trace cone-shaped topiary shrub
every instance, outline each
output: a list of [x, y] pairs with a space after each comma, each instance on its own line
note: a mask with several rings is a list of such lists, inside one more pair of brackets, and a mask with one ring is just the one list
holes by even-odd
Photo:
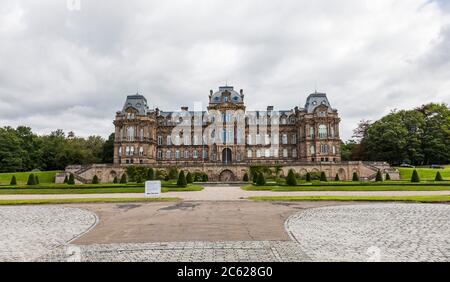
[[188, 184], [191, 183], [193, 183], [193, 178], [191, 173], [189, 171], [186, 175], [186, 180]]
[[34, 174], [30, 174], [28, 178], [27, 185], [33, 185], [37, 184], [35, 182], [35, 178]]
[[443, 179], [439, 171], [436, 173], [435, 180], [436, 181], [443, 181]]
[[386, 173], [385, 178], [386, 182], [387, 181], [391, 180], [389, 173]]
[[248, 173], [245, 173], [243, 177], [243, 181], [246, 182], [250, 181], [249, 180], [249, 178]]
[[118, 183], [118, 179], [116, 175], [113, 180], [113, 183], [116, 184]]
[[69, 176], [68, 180], [68, 184], [70, 185], [74, 185], [75, 183], [75, 177], [73, 173], [72, 172]]
[[65, 184], [69, 183], [68, 182], [68, 177], [66, 174], [63, 182]]
[[258, 173], [257, 176], [256, 185], [261, 186], [265, 185], [266, 183], [266, 181], [263, 173]]
[[93, 179], [92, 180], [92, 184], [99, 184], [99, 180], [97, 175], [94, 175]]
[[147, 173], [147, 180], [151, 180], [150, 181], [155, 179], [155, 174], [153, 168], [149, 168], [148, 172]]
[[414, 183], [420, 182], [420, 178], [417, 171], [415, 169], [412, 174], [411, 181], [412, 182], [416, 182]]
[[325, 172], [321, 172], [320, 179], [320, 181], [326, 182], [327, 180], [327, 178]]
[[120, 180], [120, 184], [126, 184], [127, 182], [127, 177], [126, 173], [123, 173]]
[[294, 171], [291, 169], [290, 169], [287, 176], [286, 180], [286, 184], [289, 186], [296, 186], [297, 184], [297, 182]]
[[376, 176], [375, 181], [378, 182], [382, 182], [383, 180], [383, 178], [380, 170], [378, 170]]
[[306, 180], [307, 182], [311, 182], [311, 173], [309, 172], [307, 172], [306, 176]]
[[39, 178], [36, 174], [35, 179], [35, 184], [38, 185], [40, 183]]
[[356, 181], [354, 182], [359, 181], [359, 177], [357, 173], [358, 172], [353, 172], [353, 174], [352, 181]]
[[17, 185], [17, 181], [15, 175], [13, 175], [10, 182], [10, 185]]
[[178, 176], [177, 185], [178, 187], [183, 188], [187, 186], [187, 183], [185, 175], [183, 171], [181, 171]]
[[339, 174], [337, 173], [335, 177], [335, 181], [340, 181]]

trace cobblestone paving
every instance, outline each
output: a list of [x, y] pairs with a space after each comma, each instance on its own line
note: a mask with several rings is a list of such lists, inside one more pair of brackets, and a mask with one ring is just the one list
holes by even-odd
[[16, 206], [14, 207], [0, 207], [0, 261], [28, 261], [33, 260], [45, 254], [50, 250], [65, 244], [78, 235], [84, 232], [96, 223], [96, 216], [92, 213], [82, 209], [47, 206]]
[[287, 229], [298, 243], [300, 248], [313, 260], [320, 261], [450, 261], [450, 205], [400, 204], [373, 204], [369, 205], [359, 205], [317, 208], [302, 211], [290, 217], [286, 225]]
[[297, 261], [308, 261], [308, 259], [295, 242], [283, 241], [236, 241], [232, 242], [184, 242], [162, 243], [120, 244], [88, 245], [63, 247], [56, 249], [49, 254], [39, 259], [39, 261], [62, 261], [105, 262], [114, 261], [137, 262], [141, 261], [152, 262], [248, 262]]

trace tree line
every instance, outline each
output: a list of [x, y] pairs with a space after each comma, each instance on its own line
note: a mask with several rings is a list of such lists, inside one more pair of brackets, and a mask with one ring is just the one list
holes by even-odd
[[15, 172], [37, 170], [63, 170], [68, 165], [98, 163], [113, 163], [114, 133], [106, 140], [99, 136], [90, 136], [86, 138], [76, 137], [69, 138], [62, 130], [57, 130], [52, 132], [48, 135], [38, 135], [32, 132], [31, 128], [23, 126], [16, 127], [18, 128], [6, 127], [0, 128], [0, 172]]
[[431, 103], [411, 110], [395, 110], [375, 122], [365, 121], [361, 121], [358, 126], [354, 131], [353, 139], [343, 144], [342, 149], [342, 160], [386, 161], [393, 165], [405, 163], [415, 165], [447, 164], [450, 163], [450, 110], [447, 104], [439, 104]]

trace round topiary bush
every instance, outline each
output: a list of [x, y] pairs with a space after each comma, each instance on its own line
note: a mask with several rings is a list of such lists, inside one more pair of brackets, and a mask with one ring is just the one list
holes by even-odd
[[297, 182], [294, 171], [291, 169], [290, 169], [287, 176], [286, 180], [286, 184], [289, 186], [297, 186]]

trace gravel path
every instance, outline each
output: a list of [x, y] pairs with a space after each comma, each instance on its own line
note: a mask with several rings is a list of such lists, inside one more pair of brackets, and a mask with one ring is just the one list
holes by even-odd
[[45, 254], [49, 251], [55, 248], [65, 244], [91, 228], [97, 221], [96, 215], [83, 209], [61, 207], [47, 206], [12, 206], [10, 207], [0, 207], [0, 261], [28, 261], [33, 260]]
[[[437, 195], [450, 195], [450, 191], [321, 191], [283, 192], [261, 191], [246, 191], [239, 188], [241, 187], [206, 187], [202, 191], [192, 192], [173, 192], [163, 193], [161, 197], [175, 197], [190, 201], [230, 201], [245, 200], [245, 198], [255, 196], [414, 196]], [[0, 200], [16, 200], [39, 199], [61, 199], [84, 198], [134, 198], [145, 197], [144, 193], [112, 193], [108, 194], [67, 194], [45, 195], [0, 195]]]
[[298, 243], [300, 248], [313, 260], [318, 261], [435, 261], [450, 261], [450, 205], [410, 204], [371, 204], [369, 205], [356, 205], [318, 208], [301, 211], [288, 219], [286, 226], [288, 231]]

